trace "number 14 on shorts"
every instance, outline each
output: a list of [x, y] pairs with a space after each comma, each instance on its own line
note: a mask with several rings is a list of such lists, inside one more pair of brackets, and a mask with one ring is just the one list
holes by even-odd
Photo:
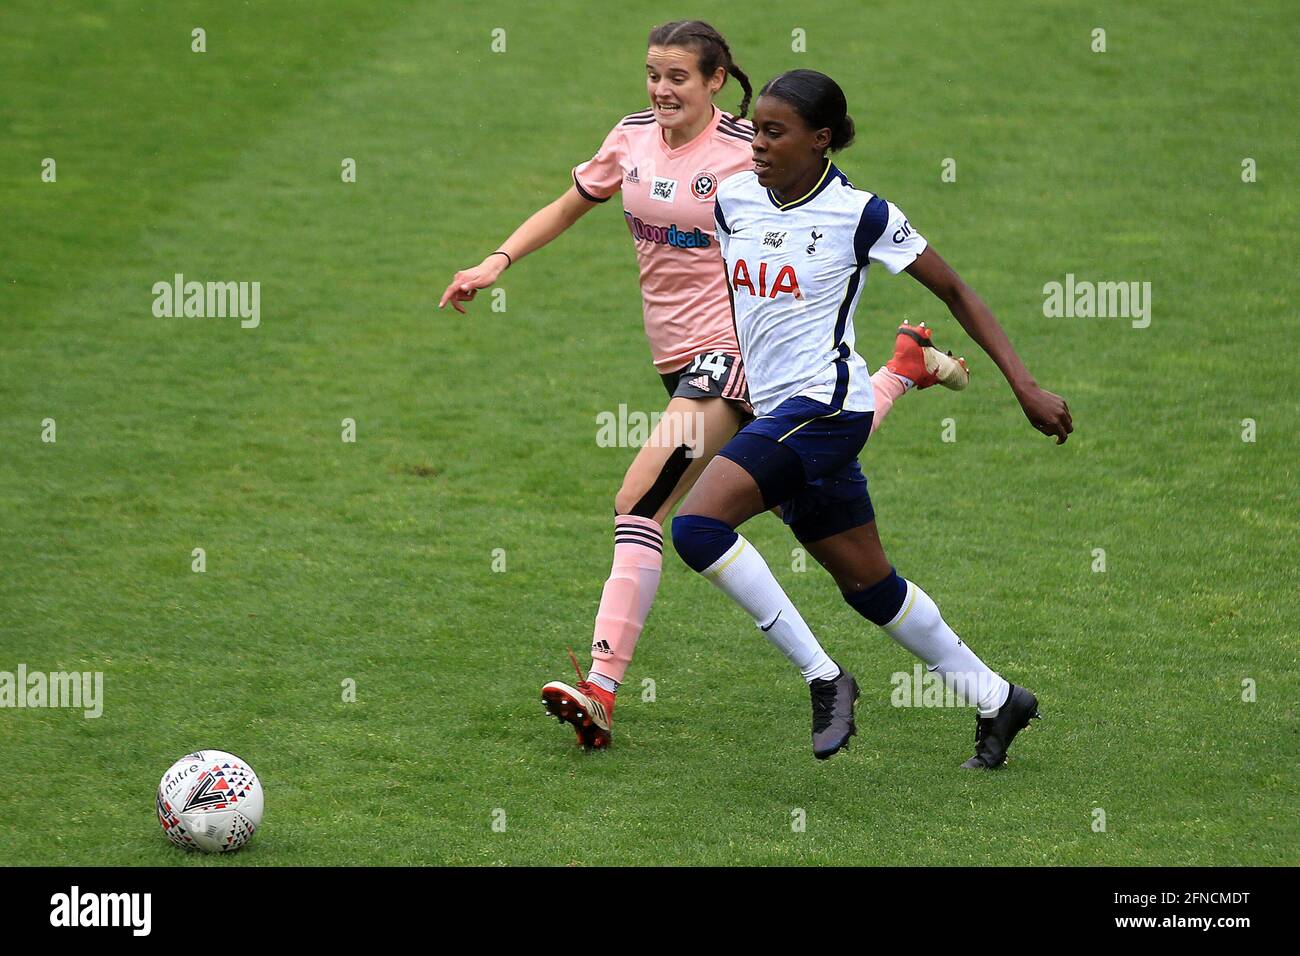
[[706, 353], [696, 356], [688, 370], [689, 373], [705, 372], [709, 374], [714, 381], [718, 381], [728, 370], [729, 365], [728, 360], [729, 356], [724, 353], [716, 352], [712, 353]]

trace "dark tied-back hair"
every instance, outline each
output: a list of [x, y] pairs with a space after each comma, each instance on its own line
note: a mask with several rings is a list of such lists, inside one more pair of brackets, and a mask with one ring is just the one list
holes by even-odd
[[663, 24], [652, 29], [649, 34], [647, 46], [680, 47], [693, 49], [697, 52], [700, 71], [707, 79], [721, 66], [728, 74], [735, 77], [745, 93], [736, 114], [739, 118], [746, 116], [752, 98], [752, 88], [749, 78], [734, 62], [728, 44], [719, 32], [709, 23], [698, 20], [680, 20]]
[[827, 75], [814, 70], [796, 69], [778, 75], [764, 85], [759, 95], [778, 98], [788, 103], [812, 130], [827, 128], [832, 132], [828, 151], [838, 151], [850, 146], [854, 139], [855, 130], [852, 118], [848, 115], [846, 98], [840, 86]]

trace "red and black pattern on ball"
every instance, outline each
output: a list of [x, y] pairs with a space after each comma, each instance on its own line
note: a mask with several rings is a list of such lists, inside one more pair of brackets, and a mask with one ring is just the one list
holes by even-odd
[[256, 829], [252, 821], [243, 814], [237, 812], [234, 816], [230, 830], [221, 851], [225, 852], [238, 849], [250, 839]]
[[[235, 804], [248, 795], [252, 788], [255, 779], [251, 771], [237, 763], [232, 765], [228, 763], [222, 765], [219, 771], [219, 775], [224, 777], [229, 786], [228, 794], [230, 803]], [[214, 773], [218, 771], [214, 767]]]
[[220, 805], [224, 805], [228, 798], [229, 784], [222, 778], [216, 775], [211, 771], [204, 771], [189, 793], [181, 812], [186, 813], [194, 810], [215, 809]]
[[157, 808], [158, 818], [166, 836], [172, 843], [183, 848], [192, 847], [196, 844], [193, 839], [176, 813], [169, 802], [168, 803], [160, 792], [157, 797]]
[[252, 774], [243, 766], [227, 764], [215, 765], [202, 773], [187, 799], [182, 812], [194, 810], [221, 810], [237, 803], [251, 791], [253, 780]]

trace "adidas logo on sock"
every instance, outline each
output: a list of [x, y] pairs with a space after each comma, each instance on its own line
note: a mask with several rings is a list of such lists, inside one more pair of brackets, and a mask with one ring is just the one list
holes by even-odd
[[612, 653], [610, 646], [607, 641], [602, 639], [597, 641], [593, 642], [592, 649], [592, 653], [601, 653], [608, 654]]

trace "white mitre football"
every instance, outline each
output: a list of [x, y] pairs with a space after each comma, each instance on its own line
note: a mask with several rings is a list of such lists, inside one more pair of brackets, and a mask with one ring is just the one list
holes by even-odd
[[174, 763], [162, 777], [157, 792], [157, 817], [169, 840], [179, 847], [210, 852], [229, 852], [239, 849], [250, 839], [262, 820], [264, 799], [261, 783], [248, 763], [233, 754], [217, 750], [205, 750], [191, 753]]

